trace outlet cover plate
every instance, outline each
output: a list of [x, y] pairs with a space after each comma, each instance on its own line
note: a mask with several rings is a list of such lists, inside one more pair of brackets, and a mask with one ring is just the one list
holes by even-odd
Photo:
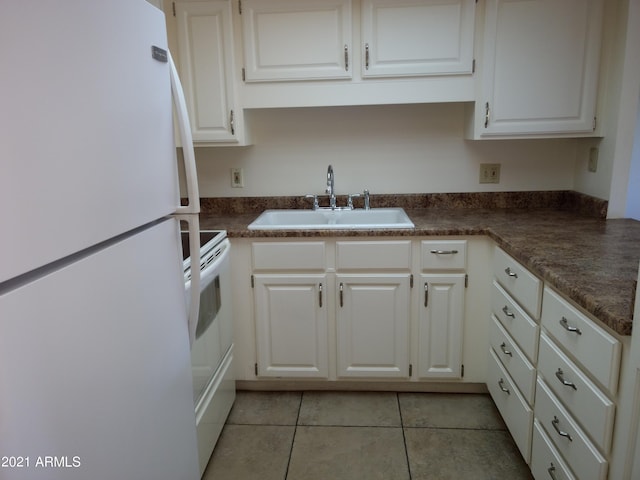
[[480, 172], [479, 183], [499, 183], [500, 179], [500, 168], [501, 164], [480, 164]]

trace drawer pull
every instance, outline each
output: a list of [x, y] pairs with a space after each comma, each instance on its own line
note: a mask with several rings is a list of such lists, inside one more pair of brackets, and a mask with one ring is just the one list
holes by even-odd
[[502, 351], [505, 355], [513, 356], [512, 352], [506, 349], [506, 344], [504, 341], [500, 346], [500, 347]]
[[550, 466], [547, 470], [549, 474], [549, 475], [552, 479], [553, 480], [557, 480], [557, 476], [556, 478], [555, 473], [556, 468], [553, 463], [552, 461], [550, 464]]
[[502, 391], [503, 392], [508, 394], [509, 395], [510, 395], [510, 391], [509, 389], [504, 387], [504, 379], [502, 378], [501, 377], [498, 383], [499, 386]]
[[323, 300], [322, 296], [323, 290], [323, 285], [321, 282], [319, 285], [319, 307], [322, 308], [323, 304]]
[[508, 317], [513, 318], [515, 318], [515, 314], [509, 310], [507, 306], [505, 305], [502, 309], [503, 313]]
[[560, 420], [556, 417], [558, 416], [554, 416], [554, 418], [551, 423], [553, 427], [559, 435], [566, 438], [570, 441], [572, 441], [572, 438], [570, 434], [561, 430], [560, 431], [559, 425], [558, 427]]
[[505, 269], [505, 273], [510, 277], [516, 278], [517, 280], [518, 276], [517, 273], [511, 271], [510, 267], [508, 267]]
[[448, 255], [457, 254], [458, 252], [458, 250], [431, 250], [430, 253], [438, 255]]
[[575, 384], [569, 381], [564, 379], [562, 369], [558, 368], [557, 372], [555, 374], [556, 376], [563, 385], [566, 386], [570, 387], [577, 391], [577, 388]]
[[568, 325], [568, 320], [564, 317], [562, 317], [559, 321], [560, 325], [566, 330], [570, 332], [577, 333], [575, 334], [581, 335], [582, 333], [580, 329], [576, 327]]

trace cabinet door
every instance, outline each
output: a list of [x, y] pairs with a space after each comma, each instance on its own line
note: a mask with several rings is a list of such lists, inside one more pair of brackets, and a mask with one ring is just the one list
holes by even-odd
[[592, 132], [595, 127], [595, 108], [602, 22], [602, 0], [489, 0], [486, 9], [485, 36], [481, 102], [476, 105], [476, 120], [481, 136], [530, 134], [534, 135], [557, 134], [576, 132]]
[[337, 307], [337, 353], [338, 377], [395, 377], [406, 378], [409, 374], [409, 338], [410, 302], [409, 298], [410, 274], [360, 275], [345, 275], [336, 275], [338, 290]]
[[419, 324], [419, 352], [418, 375], [422, 378], [461, 378], [464, 304], [464, 274], [422, 274], [420, 287], [424, 290], [421, 294]]
[[363, 0], [362, 9], [362, 77], [426, 75], [472, 74], [475, 0]]
[[351, 0], [242, 0], [242, 16], [245, 57], [245, 78], [247, 82], [261, 81], [303, 80], [351, 78], [352, 65], [351, 52]]
[[233, 40], [231, 10], [231, 1], [207, 1], [205, 2], [188, 2], [175, 4], [180, 62], [181, 79], [185, 93], [194, 143], [205, 142], [234, 142], [238, 141], [237, 129], [240, 123], [239, 113], [234, 106], [235, 100], [233, 74]]
[[328, 342], [326, 298], [323, 289], [327, 286], [326, 275], [254, 275], [254, 292], [256, 327], [258, 375], [276, 377], [307, 377], [328, 378]]

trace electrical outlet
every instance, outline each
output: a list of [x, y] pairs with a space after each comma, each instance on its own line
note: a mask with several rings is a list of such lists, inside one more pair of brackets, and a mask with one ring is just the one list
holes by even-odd
[[243, 188], [244, 186], [243, 170], [240, 168], [231, 168], [231, 187], [236, 188]]
[[597, 171], [598, 161], [598, 154], [599, 152], [598, 147], [591, 147], [589, 151], [588, 170], [590, 172], [595, 172]]
[[480, 164], [480, 174], [479, 183], [499, 183], [500, 179], [500, 168], [501, 164]]

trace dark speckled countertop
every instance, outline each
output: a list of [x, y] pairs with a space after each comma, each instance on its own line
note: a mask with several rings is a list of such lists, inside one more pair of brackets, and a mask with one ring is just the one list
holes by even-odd
[[[264, 208], [274, 208], [272, 205], [263, 205], [249, 212], [204, 204], [201, 216], [201, 229], [226, 229], [230, 238], [299, 237], [488, 235], [502, 248], [540, 277], [592, 314], [620, 335], [631, 335], [633, 320], [633, 310], [640, 257], [640, 222], [628, 219], [604, 220], [600, 212], [595, 215], [576, 210], [575, 205], [567, 210], [566, 203], [554, 201], [549, 205], [532, 202], [533, 208], [502, 208], [493, 204], [486, 208], [479, 208], [471, 204], [424, 207], [413, 202], [405, 204], [396, 201], [396, 206], [402, 206], [415, 225], [415, 229], [403, 230], [335, 230], [287, 231], [247, 230], [248, 226]], [[275, 208], [287, 208], [279, 205]]]

